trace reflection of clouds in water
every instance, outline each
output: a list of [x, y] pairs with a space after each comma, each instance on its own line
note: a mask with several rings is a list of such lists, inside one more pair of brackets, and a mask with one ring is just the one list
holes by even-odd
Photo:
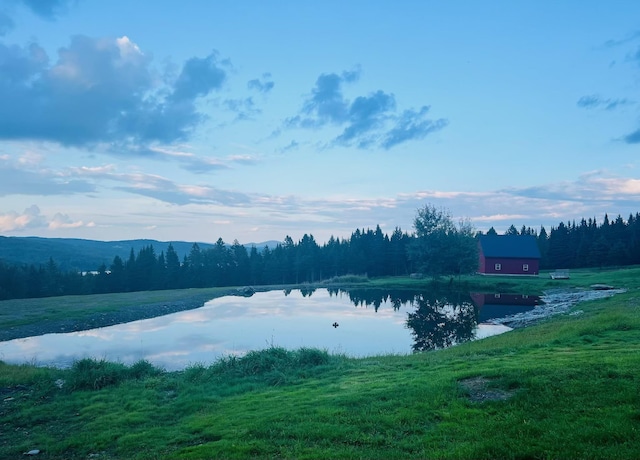
[[173, 322], [180, 322], [191, 323], [206, 322], [212, 319], [226, 317], [226, 316], [233, 317], [243, 316], [243, 311], [247, 308], [230, 309], [226, 312], [222, 310], [215, 310], [206, 306], [204, 306], [198, 309], [177, 313], [172, 318]]
[[221, 340], [215, 340], [212, 336], [201, 334], [191, 334], [191, 335], [179, 337], [175, 342], [177, 344], [181, 346], [188, 347], [199, 348], [207, 346], [213, 346], [214, 344], [218, 344], [222, 342]]
[[304, 297], [299, 290], [291, 292], [286, 298], [281, 291], [271, 291], [255, 294], [251, 297], [245, 298], [224, 297], [211, 300], [204, 305], [201, 310], [211, 318], [224, 319], [269, 316], [277, 315], [281, 317], [312, 317], [325, 316], [329, 318], [338, 314], [344, 317], [360, 317], [364, 314], [371, 313], [379, 317], [394, 318], [399, 314], [387, 306], [380, 308], [377, 312], [372, 308], [363, 308], [354, 306], [348, 296], [343, 293], [331, 296], [326, 290], [317, 290], [310, 296]]
[[500, 324], [480, 323], [482, 324], [478, 324], [477, 328], [474, 334], [474, 338], [478, 340], [513, 330], [513, 329], [507, 326]]
[[[82, 332], [49, 335], [0, 343], [0, 357], [7, 362], [22, 362], [35, 360], [42, 365], [68, 366], [76, 359], [91, 357], [130, 364], [143, 358], [168, 370], [178, 370], [195, 363], [208, 365], [225, 356], [242, 355], [251, 350], [258, 350], [276, 346], [292, 349], [311, 347], [357, 357], [391, 353], [410, 354], [413, 340], [407, 326], [407, 315], [416, 311], [415, 303], [388, 298], [376, 302], [379, 308], [362, 304], [356, 306], [346, 293], [331, 294], [325, 289], [318, 289], [310, 296], [302, 296], [301, 291], [292, 291], [287, 297], [280, 291], [257, 293], [250, 297], [229, 296], [212, 300], [199, 309], [185, 311], [159, 317]], [[445, 307], [442, 312], [448, 317], [454, 312]], [[334, 322], [340, 323], [338, 328], [331, 327]], [[360, 301], [364, 298], [358, 293]]]
[[77, 337], [88, 337], [108, 341], [113, 340], [114, 336], [114, 332], [106, 328], [99, 329], [95, 329], [86, 331], [82, 331], [74, 333]]
[[20, 350], [26, 354], [39, 351], [42, 347], [41, 343], [42, 340], [27, 338], [25, 339], [17, 339], [10, 342], [14, 343], [15, 348]]

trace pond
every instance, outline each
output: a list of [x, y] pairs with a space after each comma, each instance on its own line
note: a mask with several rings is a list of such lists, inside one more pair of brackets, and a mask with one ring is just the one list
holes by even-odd
[[31, 363], [42, 366], [68, 367], [76, 360], [88, 357], [130, 364], [143, 359], [167, 370], [179, 370], [194, 364], [208, 365], [224, 356], [237, 355], [274, 346], [295, 349], [302, 347], [317, 348], [354, 357], [374, 356], [384, 354], [403, 354], [442, 348], [512, 330], [503, 324], [490, 324], [482, 312], [488, 308], [486, 300], [482, 305], [474, 303], [471, 295], [462, 293], [439, 296], [423, 291], [355, 289], [319, 289], [259, 292], [249, 297], [231, 296], [213, 299], [200, 308], [154, 318], [74, 333], [52, 334], [0, 342], [0, 360], [10, 363]]

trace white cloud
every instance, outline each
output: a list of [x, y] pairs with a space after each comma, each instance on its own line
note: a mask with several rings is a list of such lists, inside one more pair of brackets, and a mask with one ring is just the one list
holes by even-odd
[[187, 138], [206, 118], [196, 106], [196, 102], [213, 91], [219, 91], [226, 82], [228, 61], [219, 59], [215, 51], [203, 58], [192, 57], [186, 61], [175, 80], [161, 86], [149, 58], [126, 36], [115, 39], [74, 35], [67, 47], [59, 48], [57, 59], [51, 65], [45, 50], [37, 44], [22, 47], [17, 45], [9, 46], [0, 43], [0, 60], [3, 77], [0, 81], [0, 139], [43, 140], [67, 146], [102, 147], [97, 150], [112, 154], [153, 156], [149, 146], [155, 143], [171, 144]]
[[56, 213], [53, 218], [48, 224], [48, 228], [52, 230], [64, 229], [77, 228], [85, 226], [84, 221], [74, 221], [67, 215], [59, 213]]
[[121, 66], [125, 63], [124, 61], [130, 62], [139, 63], [144, 56], [144, 55], [138, 46], [130, 40], [127, 36], [124, 36], [116, 39], [116, 43], [120, 51], [120, 56], [122, 61]]
[[522, 214], [493, 214], [495, 215], [490, 215], [474, 216], [474, 220], [483, 222], [500, 221], [500, 222], [505, 221], [509, 221], [520, 220], [528, 217]]
[[44, 216], [40, 215], [40, 210], [37, 205], [33, 205], [23, 211], [23, 213], [19, 214], [17, 212], [11, 211], [0, 215], [0, 231], [5, 232], [10, 232], [23, 230], [29, 228], [34, 228], [46, 226], [46, 221]]

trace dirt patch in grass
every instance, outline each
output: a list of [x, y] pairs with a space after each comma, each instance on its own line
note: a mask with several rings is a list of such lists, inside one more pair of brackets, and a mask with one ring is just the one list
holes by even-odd
[[462, 380], [458, 382], [468, 395], [468, 400], [475, 403], [479, 403], [487, 401], [503, 401], [509, 399], [515, 394], [515, 390], [504, 390], [490, 387], [491, 380], [481, 376]]

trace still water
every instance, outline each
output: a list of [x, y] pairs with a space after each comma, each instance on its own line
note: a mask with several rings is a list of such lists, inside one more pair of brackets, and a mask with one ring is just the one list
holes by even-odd
[[200, 308], [155, 318], [79, 332], [46, 335], [0, 342], [0, 360], [10, 363], [31, 363], [42, 366], [68, 367], [76, 360], [88, 357], [130, 364], [143, 359], [167, 370], [179, 370], [194, 364], [207, 365], [224, 356], [237, 355], [274, 346], [292, 349], [311, 347], [358, 357], [386, 354], [401, 354], [447, 347], [463, 342], [505, 332], [511, 329], [504, 325], [479, 322], [479, 309], [468, 293], [438, 297], [425, 292], [403, 291], [318, 289], [259, 292], [249, 297], [229, 296], [211, 300]]

